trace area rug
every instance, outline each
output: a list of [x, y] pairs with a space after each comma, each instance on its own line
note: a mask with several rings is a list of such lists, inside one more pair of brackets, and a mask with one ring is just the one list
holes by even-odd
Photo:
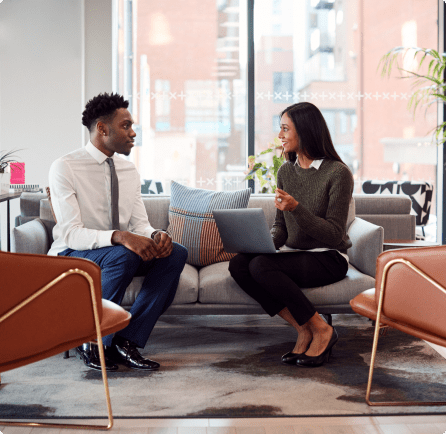
[[[335, 315], [332, 319], [340, 337], [329, 363], [319, 368], [302, 368], [281, 364], [281, 354], [293, 349], [297, 333], [280, 318], [271, 319], [265, 315], [242, 316], [165, 316], [160, 319], [143, 353], [161, 363], [161, 370], [150, 373], [132, 370], [121, 366], [119, 372], [109, 373], [109, 379], [114, 417], [157, 417], [181, 418], [347, 416], [397, 414], [445, 414], [446, 407], [370, 407], [364, 402], [374, 329], [370, 321], [357, 315]], [[71, 350], [72, 357], [66, 360], [59, 355], [32, 365], [4, 373], [0, 390], [0, 418], [25, 418], [104, 417], [106, 410], [100, 373], [86, 368]], [[446, 360], [424, 342], [391, 329], [380, 341], [374, 378], [374, 398], [384, 400], [446, 400]]]

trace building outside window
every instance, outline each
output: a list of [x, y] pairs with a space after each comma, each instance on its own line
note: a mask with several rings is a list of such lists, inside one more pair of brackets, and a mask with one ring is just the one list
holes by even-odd
[[[415, 117], [406, 109], [411, 89], [408, 80], [382, 78], [377, 70], [379, 59], [392, 47], [404, 45], [438, 48], [437, 2], [406, 2], [402, 0], [255, 0], [254, 5], [254, 83], [247, 83], [247, 49], [249, 34], [247, 26], [247, 0], [220, 0], [200, 2], [200, 9], [187, 0], [173, 4], [144, 0], [117, 0], [115, 88], [131, 99], [132, 113], [142, 132], [142, 144], [130, 154], [144, 179], [162, 180], [165, 193], [170, 193], [170, 181], [175, 180], [189, 186], [217, 190], [241, 189], [248, 185], [243, 180], [247, 166], [247, 86], [254, 86], [254, 132], [255, 154], [265, 149], [279, 132], [279, 112], [293, 103], [308, 101], [319, 107], [327, 120], [335, 147], [355, 176], [355, 192], [360, 192], [364, 180], [424, 181], [431, 183], [436, 191], [436, 145], [430, 145], [429, 131], [438, 123], [436, 109], [433, 105], [424, 116], [421, 111]], [[407, 70], [414, 67], [407, 55], [402, 64]], [[430, 211], [434, 222], [436, 209], [435, 198]], [[419, 142], [425, 146], [420, 154]]]
[[274, 102], [282, 103], [283, 100], [282, 95], [290, 95], [290, 99], [294, 90], [293, 83], [293, 72], [273, 72], [273, 82]]

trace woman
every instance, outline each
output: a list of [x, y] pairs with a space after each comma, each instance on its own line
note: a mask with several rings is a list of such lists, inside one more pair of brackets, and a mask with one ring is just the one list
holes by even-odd
[[279, 168], [275, 197], [276, 217], [271, 233], [276, 248], [302, 250], [297, 252], [255, 255], [251, 254], [238, 254], [230, 261], [229, 272], [242, 289], [259, 303], [270, 316], [278, 314], [297, 330], [298, 336], [294, 349], [281, 357], [284, 363], [302, 366], [319, 366], [328, 361], [332, 348], [339, 338], [336, 330], [325, 322], [300, 288], [316, 287], [331, 284], [344, 279], [348, 269], [347, 250], [352, 244], [346, 232], [347, 218], [354, 185], [352, 174], [335, 151], [327, 125], [319, 109], [311, 103], [304, 102], [290, 106], [281, 113], [281, 127], [279, 135], [288, 161]]

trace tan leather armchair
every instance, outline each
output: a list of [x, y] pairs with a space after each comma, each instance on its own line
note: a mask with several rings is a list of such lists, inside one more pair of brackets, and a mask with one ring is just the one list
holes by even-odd
[[350, 303], [353, 310], [362, 315], [376, 321], [370, 368], [366, 396], [366, 402], [371, 406], [446, 405], [446, 402], [371, 402], [370, 397], [373, 374], [380, 328], [388, 326], [429, 342], [446, 347], [446, 246], [404, 249], [387, 251], [379, 255], [377, 260], [376, 287], [363, 292], [354, 298]]
[[[64, 257], [0, 252], [0, 349], [0, 372], [5, 372], [55, 355], [90, 341], [101, 342], [102, 337], [120, 330], [128, 325], [131, 315], [119, 306], [107, 300], [102, 300], [101, 283], [101, 269], [94, 263], [84, 259]], [[103, 348], [99, 345], [102, 374], [105, 391], [109, 422], [107, 426], [89, 425], [75, 425], [0, 421], [0, 425], [108, 429], [112, 427], [113, 421]]]

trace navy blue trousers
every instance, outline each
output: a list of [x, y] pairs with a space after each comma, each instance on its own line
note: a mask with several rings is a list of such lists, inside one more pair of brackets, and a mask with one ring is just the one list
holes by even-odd
[[[173, 241], [173, 249], [171, 255], [165, 258], [153, 259], [149, 261], [144, 261], [136, 254], [123, 246], [112, 246], [91, 250], [77, 251], [68, 248], [58, 255], [89, 259], [97, 264], [101, 269], [102, 297], [115, 303], [121, 305], [126, 289], [135, 276], [145, 276], [141, 289], [130, 311], [132, 317], [128, 326], [115, 334], [135, 343], [140, 349], [144, 347], [157, 320], [171, 304], [175, 296], [180, 276], [187, 258], [187, 248]], [[103, 344], [110, 347], [113, 335], [103, 336]]]

